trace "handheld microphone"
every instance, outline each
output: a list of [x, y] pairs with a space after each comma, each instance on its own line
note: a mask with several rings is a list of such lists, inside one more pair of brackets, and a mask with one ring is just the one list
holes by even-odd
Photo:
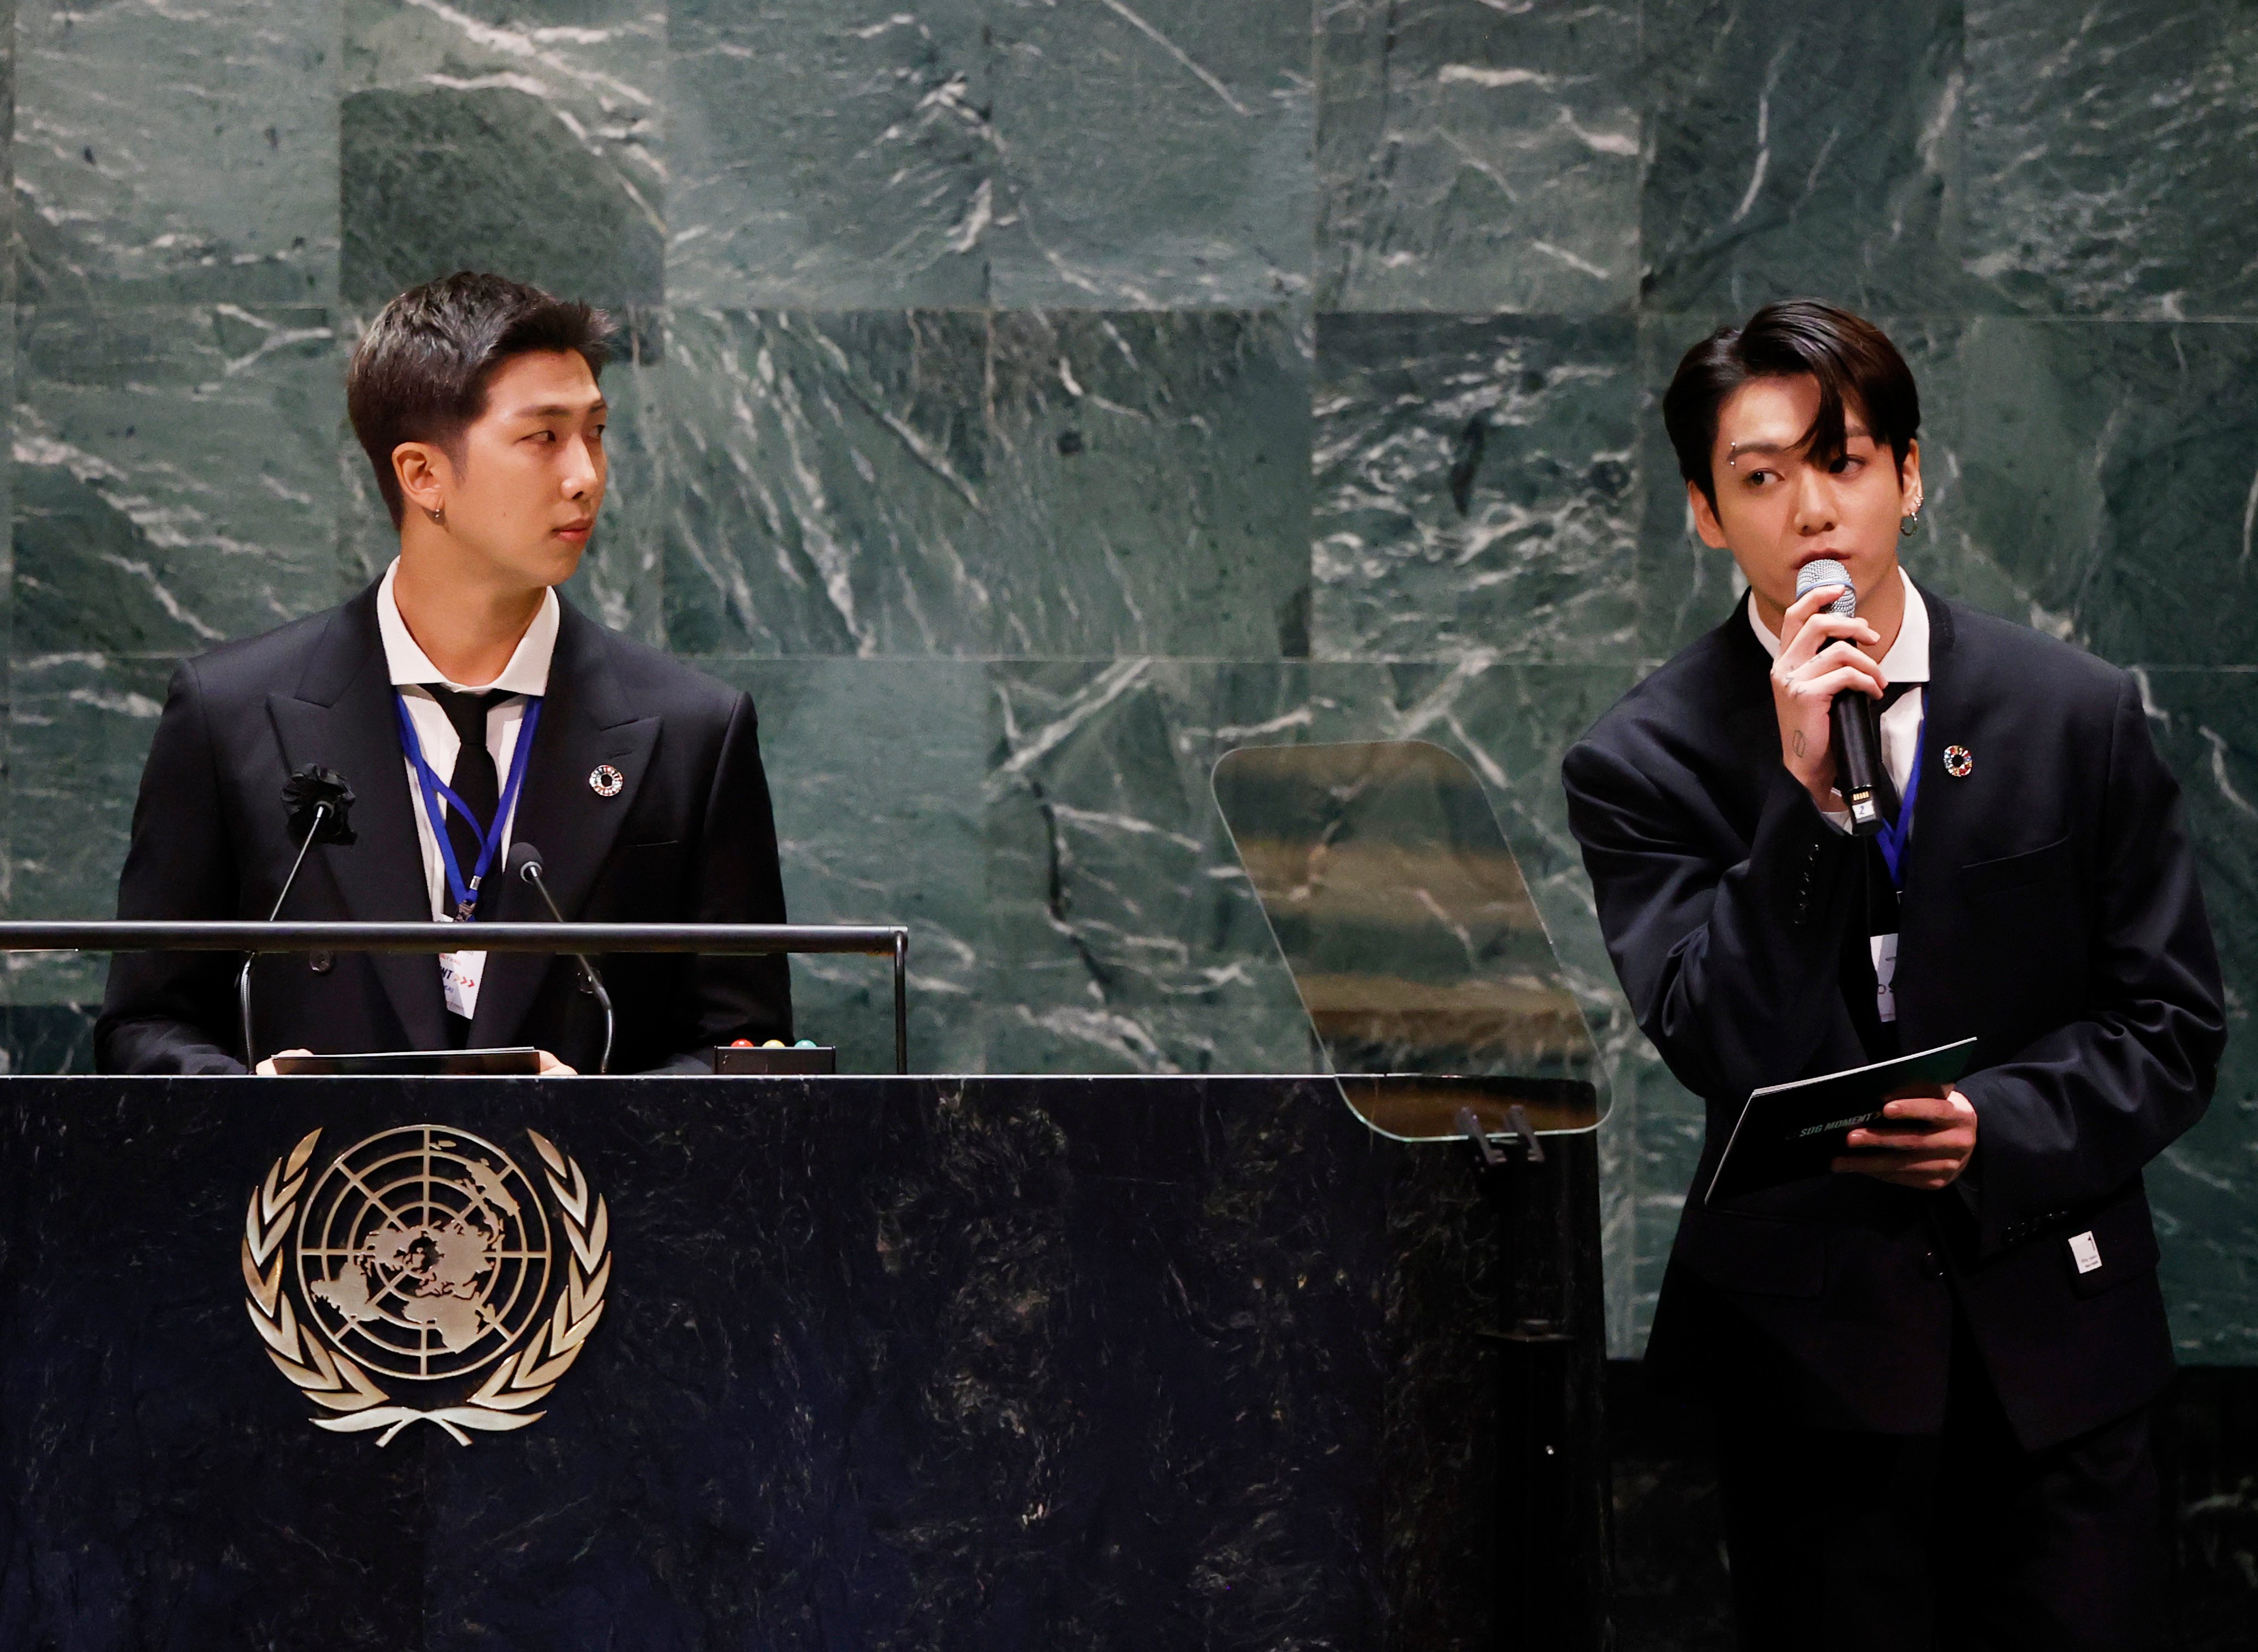
[[[507, 867], [537, 890], [553, 920], [560, 924], [565, 922], [543, 879], [544, 858], [536, 845], [522, 840], [514, 843], [507, 857]], [[573, 954], [587, 990], [598, 1000], [604, 1017], [604, 1040], [598, 1068], [599, 1075], [607, 1074], [614, 1043], [615, 1025], [614, 1008], [607, 989], [590, 960], [583, 954]]]
[[[1836, 694], [1830, 705], [1831, 746], [1836, 758], [1837, 786], [1850, 809], [1851, 834], [1864, 838], [1878, 833], [1884, 824], [1878, 804], [1881, 773], [1878, 719], [1872, 698], [1859, 691], [1847, 691]], [[1856, 616], [1856, 598], [1848, 572], [1838, 561], [1824, 557], [1805, 565], [1798, 573], [1795, 593], [1799, 599], [1820, 586], [1840, 585], [1843, 591], [1827, 610], [1846, 617]]]
[[[297, 854], [266, 920], [271, 923], [277, 918], [311, 847], [317, 841], [347, 847], [358, 840], [349, 819], [355, 795], [342, 776], [320, 765], [308, 765], [289, 775], [282, 791], [289, 833], [299, 840]], [[236, 982], [246, 1067], [256, 1067], [250, 993], [250, 975], [259, 955], [256, 952], [247, 954]]]

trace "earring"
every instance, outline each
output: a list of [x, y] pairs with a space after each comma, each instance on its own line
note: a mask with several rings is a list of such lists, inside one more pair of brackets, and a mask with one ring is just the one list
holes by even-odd
[[432, 508], [426, 512], [434, 524], [444, 525], [444, 520], [443, 508]]
[[1913, 509], [1901, 518], [1899, 532], [1901, 537], [1909, 538], [1914, 535], [1920, 525], [1921, 504], [1917, 500]]

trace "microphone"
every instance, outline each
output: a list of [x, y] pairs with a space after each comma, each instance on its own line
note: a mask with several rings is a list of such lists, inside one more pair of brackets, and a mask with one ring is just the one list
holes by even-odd
[[[1862, 692], [1849, 690], [1836, 694], [1830, 704], [1830, 726], [1838, 788], [1850, 810], [1850, 833], [1862, 838], [1878, 833], [1884, 824], [1877, 804], [1882, 773], [1877, 713], [1872, 698]], [[1795, 593], [1799, 599], [1821, 586], [1840, 585], [1843, 591], [1826, 610], [1847, 617], [1856, 616], [1856, 598], [1848, 572], [1837, 560], [1822, 558], [1806, 564], [1798, 573]]]
[[[507, 868], [536, 889], [555, 922], [565, 922], [543, 879], [544, 858], [536, 846], [521, 839], [513, 843], [507, 858]], [[586, 955], [573, 953], [587, 990], [597, 999], [604, 1015], [604, 1040], [598, 1069], [599, 1075], [607, 1074], [614, 1044], [615, 1024], [613, 1004], [598, 972]]]
[[[358, 840], [349, 819], [355, 795], [342, 776], [320, 765], [307, 765], [290, 775], [282, 790], [288, 833], [299, 841], [297, 854], [266, 920], [271, 923], [277, 918], [311, 847], [317, 841], [347, 847]], [[246, 955], [237, 982], [240, 1025], [247, 1067], [256, 1067], [250, 993], [251, 971], [259, 955], [255, 951]]]

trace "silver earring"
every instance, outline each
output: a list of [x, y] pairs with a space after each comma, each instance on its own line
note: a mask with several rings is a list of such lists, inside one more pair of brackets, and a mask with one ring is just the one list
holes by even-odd
[[427, 514], [434, 523], [443, 525], [444, 521], [443, 509], [434, 508], [429, 510]]
[[1917, 503], [1914, 510], [1902, 516], [1899, 530], [1901, 537], [1909, 538], [1914, 535], [1920, 525], [1920, 507]]

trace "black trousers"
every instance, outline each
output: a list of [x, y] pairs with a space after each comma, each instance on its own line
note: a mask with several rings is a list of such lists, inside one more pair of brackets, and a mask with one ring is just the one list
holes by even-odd
[[1743, 1652], [2144, 1652], [2162, 1645], [2166, 1543], [2146, 1407], [2064, 1443], [2031, 1453], [2019, 1446], [1970, 1338], [1956, 1328], [1946, 1422], [1941, 1436], [1899, 1436], [1771, 1427], [1749, 1408], [1720, 1416], [1719, 1463], [1734, 1605]]

